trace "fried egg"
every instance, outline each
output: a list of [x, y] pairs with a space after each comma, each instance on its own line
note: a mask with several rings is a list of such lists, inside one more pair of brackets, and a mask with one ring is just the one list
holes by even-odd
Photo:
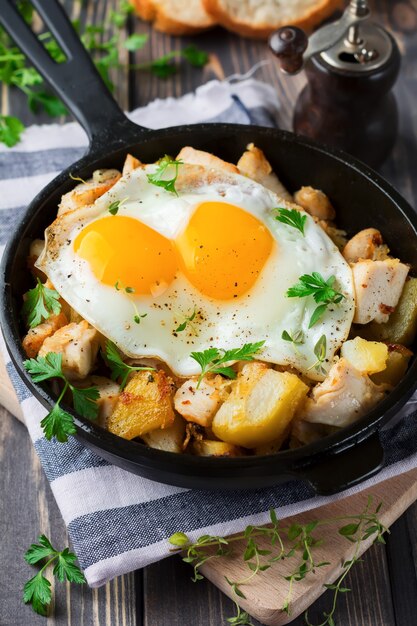
[[[314, 380], [322, 380], [334, 360], [334, 355], [348, 335], [354, 312], [354, 289], [351, 269], [329, 237], [307, 213], [304, 233], [277, 220], [277, 207], [288, 208], [292, 206], [261, 185], [241, 175], [183, 164], [176, 183], [177, 195], [149, 182], [147, 175], [156, 172], [156, 165], [143, 166], [123, 177], [92, 205], [63, 214], [46, 230], [46, 245], [38, 263], [60, 294], [79, 314], [132, 358], [155, 357], [165, 362], [177, 376], [184, 377], [200, 373], [200, 367], [189, 354], [212, 347], [226, 349], [239, 347], [246, 343], [265, 341], [259, 359], [270, 363], [293, 367]], [[334, 275], [336, 289], [345, 296], [338, 305], [330, 305], [315, 326], [308, 328], [312, 313], [317, 306], [312, 297], [288, 298], [287, 291], [299, 281], [300, 275], [318, 272], [326, 279]], [[324, 334], [326, 338], [326, 356], [321, 372], [316, 367], [315, 347]], [[302, 330], [304, 342], [296, 345], [283, 339], [283, 331], [292, 335]]]

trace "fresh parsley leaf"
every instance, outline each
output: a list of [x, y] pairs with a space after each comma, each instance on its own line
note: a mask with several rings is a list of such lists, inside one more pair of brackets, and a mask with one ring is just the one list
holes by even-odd
[[64, 378], [62, 371], [62, 354], [50, 352], [45, 357], [39, 356], [35, 358], [28, 359], [23, 362], [24, 367], [31, 375], [34, 382], [41, 382], [53, 378]]
[[26, 95], [28, 95], [28, 106], [33, 113], [37, 113], [42, 108], [50, 117], [56, 117], [69, 114], [63, 103], [55, 96], [45, 91], [32, 91]]
[[208, 63], [209, 57], [208, 53], [204, 51], [199, 49], [194, 45], [190, 45], [181, 51], [181, 56], [189, 62], [192, 66], [197, 67], [202, 67]]
[[[167, 155], [159, 161], [157, 169], [154, 174], [148, 174], [147, 178], [150, 183], [163, 188], [167, 191], [173, 193], [178, 196], [175, 186], [179, 170], [179, 166], [183, 164], [183, 161], [173, 159]], [[170, 178], [167, 178], [171, 172], [174, 175]]]
[[285, 330], [284, 330], [281, 337], [285, 341], [293, 343], [296, 345], [300, 345], [304, 344], [305, 340], [305, 338], [304, 334], [302, 330], [296, 331], [296, 332], [292, 334]]
[[111, 376], [112, 380], [120, 380], [120, 389], [123, 390], [126, 385], [129, 374], [134, 371], [154, 371], [156, 368], [137, 366], [130, 366], [123, 361], [119, 352], [115, 344], [109, 340], [106, 340], [106, 352], [105, 356], [111, 370]]
[[84, 417], [91, 419], [96, 419], [98, 414], [98, 406], [96, 401], [99, 399], [100, 395], [99, 391], [97, 387], [82, 388], [78, 388], [71, 386], [74, 410]]
[[41, 423], [46, 439], [51, 440], [54, 436], [59, 442], [64, 443], [68, 440], [68, 436], [76, 433], [73, 416], [61, 408], [60, 404], [67, 391], [70, 390], [72, 394], [74, 409], [83, 416], [92, 419], [97, 418], [98, 408], [96, 401], [99, 397], [99, 392], [96, 387], [92, 387], [85, 389], [80, 389], [73, 386], [67, 379], [62, 370], [62, 354], [50, 352], [44, 357], [39, 356], [35, 359], [28, 359], [23, 362], [24, 367], [31, 375], [34, 382], [40, 382], [54, 378], [59, 378], [63, 380], [65, 384], [57, 401], [52, 410], [43, 419]]
[[128, 0], [122, 0], [119, 5], [118, 10], [111, 10], [109, 16], [110, 22], [118, 28], [123, 28], [127, 20], [129, 14], [133, 13], [133, 5], [128, 2]]
[[296, 229], [300, 231], [304, 235], [304, 230], [307, 219], [307, 215], [306, 215], [295, 209], [277, 208], [278, 214], [275, 219], [280, 222]]
[[333, 288], [336, 278], [332, 275], [326, 281], [319, 272], [314, 272], [310, 275], [302, 275], [299, 279], [299, 283], [288, 289], [287, 293], [287, 297], [295, 297], [302, 298], [312, 295], [316, 303], [324, 303], [316, 308], [311, 317], [309, 324], [309, 329], [320, 319], [326, 310], [328, 305], [333, 304], [339, 304], [345, 297], [344, 295]]
[[142, 49], [148, 40], [148, 34], [141, 34], [135, 33], [128, 37], [124, 42], [123, 47], [129, 51], [132, 52]]
[[260, 351], [265, 342], [261, 342], [244, 344], [241, 348], [226, 350], [215, 348], [210, 348], [202, 352], [192, 352], [190, 356], [199, 364], [202, 370], [197, 385], [197, 389], [205, 375], [210, 372], [224, 375], [231, 379], [236, 378], [236, 373], [231, 367], [226, 365], [229, 361], [254, 361], [254, 355]]
[[36, 287], [27, 292], [22, 311], [27, 324], [30, 328], [34, 328], [53, 314], [56, 315], [60, 313], [61, 309], [61, 305], [59, 301], [60, 296], [57, 291], [48, 288], [43, 285], [38, 277]]
[[24, 586], [23, 593], [23, 600], [25, 604], [30, 604], [35, 612], [40, 615], [46, 616], [51, 600], [52, 595], [50, 582], [43, 576], [41, 572], [38, 572], [34, 577], [28, 580]]
[[25, 584], [23, 592], [23, 599], [25, 603], [31, 604], [34, 611], [41, 615], [47, 615], [51, 599], [51, 586], [50, 581], [43, 576], [43, 573], [48, 566], [55, 562], [53, 573], [59, 581], [64, 582], [65, 580], [81, 584], [86, 582], [85, 576], [75, 562], [76, 558], [75, 554], [71, 553], [68, 547], [61, 551], [57, 551], [52, 545], [50, 541], [44, 534], [38, 538], [39, 544], [32, 544], [24, 556], [26, 562], [33, 565], [42, 561], [46, 561], [36, 575]]
[[68, 440], [68, 436], [77, 433], [72, 415], [62, 409], [58, 403], [57, 403], [50, 412], [41, 422], [41, 426], [43, 430], [45, 437], [49, 442], [54, 436], [59, 443], [66, 443]]
[[61, 552], [57, 554], [57, 561], [53, 570], [53, 573], [61, 583], [66, 581], [82, 584], [86, 582], [85, 576], [80, 569], [75, 563], [76, 559], [76, 555], [70, 552], [68, 547]]
[[13, 116], [0, 115], [0, 142], [4, 143], [8, 147], [12, 147], [20, 142], [21, 134], [25, 128], [22, 122], [17, 118]]
[[42, 535], [38, 538], [39, 544], [31, 544], [31, 545], [25, 554], [24, 557], [27, 563], [33, 565], [37, 563], [41, 560], [48, 557], [54, 550], [49, 540], [45, 535]]

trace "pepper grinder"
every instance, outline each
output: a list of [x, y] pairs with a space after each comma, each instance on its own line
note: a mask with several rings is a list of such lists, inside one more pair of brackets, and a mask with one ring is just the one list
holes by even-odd
[[282, 27], [270, 37], [270, 47], [279, 60], [282, 72], [295, 75], [305, 67], [308, 83], [300, 95], [296, 104], [293, 123], [295, 132], [321, 142], [343, 149], [374, 167], [379, 167], [392, 151], [398, 131], [398, 111], [395, 98], [391, 91], [399, 74], [401, 57], [396, 41], [384, 28], [369, 20], [371, 12], [367, 0], [352, 0], [340, 20], [326, 25], [315, 32], [309, 39], [302, 29], [292, 26]]

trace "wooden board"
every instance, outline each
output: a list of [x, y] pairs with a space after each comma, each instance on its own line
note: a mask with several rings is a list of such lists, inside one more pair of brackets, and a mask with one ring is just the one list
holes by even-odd
[[[336, 533], [326, 531], [323, 545], [315, 549], [316, 562], [330, 562], [329, 566], [318, 569], [315, 574], [295, 584], [293, 589], [290, 616], [285, 613], [282, 607], [288, 592], [288, 582], [284, 580], [295, 564], [290, 560], [280, 562], [265, 572], [260, 573], [243, 589], [247, 599], [239, 599], [240, 606], [263, 624], [273, 626], [288, 624], [307, 609], [325, 590], [324, 585], [335, 581], [340, 574], [343, 562], [353, 557], [354, 545]], [[384, 502], [380, 517], [382, 523], [390, 527], [417, 498], [417, 469], [368, 489], [361, 493], [319, 508], [315, 510], [289, 518], [282, 522], [282, 526], [294, 523], [304, 524], [315, 519], [327, 519], [360, 512], [364, 509], [368, 496], [372, 496], [374, 502]], [[225, 577], [232, 581], [244, 580], [250, 573], [242, 558], [243, 542], [235, 542], [232, 554], [228, 557], [211, 561], [202, 567], [203, 575], [231, 598], [231, 589]], [[0, 358], [0, 403], [21, 420], [22, 416], [19, 404], [3, 363]], [[268, 541], [261, 538], [259, 542], [260, 547], [266, 549], [271, 547]], [[371, 541], [363, 542], [361, 554], [370, 547]]]

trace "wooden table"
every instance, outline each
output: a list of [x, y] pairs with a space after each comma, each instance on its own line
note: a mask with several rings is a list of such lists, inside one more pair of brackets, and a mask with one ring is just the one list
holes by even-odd
[[[54, 616], [46, 621], [49, 626], [220, 626], [235, 612], [231, 602], [206, 580], [194, 585], [190, 580], [190, 570], [177, 556], [115, 580], [98, 590], [59, 584], [56, 590]], [[58, 546], [68, 543], [67, 534], [49, 486], [24, 427], [4, 410], [0, 411], [0, 626], [35, 626], [47, 623], [21, 603], [21, 589], [32, 570], [23, 562], [23, 552], [41, 532], [47, 533]], [[347, 582], [353, 593], [343, 595], [335, 617], [338, 626], [412, 626], [417, 623], [417, 503], [393, 527], [386, 546], [373, 547], [355, 568]], [[125, 110], [143, 105], [157, 97], [178, 96], [213, 78], [246, 73], [256, 63], [269, 57], [265, 44], [244, 40], [217, 29], [197, 38], [196, 44], [211, 53], [210, 62], [202, 71], [184, 64], [178, 74], [167, 80], [161, 80], [146, 73], [131, 73], [120, 69], [115, 77], [117, 98]], [[417, 0], [375, 0], [373, 4], [379, 19], [391, 28], [398, 40], [404, 56], [402, 75], [397, 90], [401, 113], [401, 134], [394, 153], [383, 172], [413, 204], [417, 207], [417, 116], [416, 109], [417, 87]], [[261, 67], [256, 76], [272, 85], [279, 91], [282, 108], [282, 127], [290, 128], [293, 102], [304, 80], [302, 75], [294, 79], [283, 79], [272, 62]], [[137, 55], [137, 63], [189, 44], [191, 39], [179, 40], [155, 33], [145, 24], [132, 19], [127, 26], [127, 32], [149, 32], [149, 44]], [[111, 9], [116, 7], [118, 0], [65, 0], [64, 4], [70, 14], [92, 23], [103, 24]], [[27, 111], [24, 99], [19, 94], [2, 91], [2, 113], [18, 114], [27, 123], [51, 121], [44, 116], [32, 117]], [[318, 622], [322, 611], [328, 607], [330, 598], [325, 594], [312, 608], [309, 616]], [[302, 626], [303, 618], [293, 621], [295, 626]]]

